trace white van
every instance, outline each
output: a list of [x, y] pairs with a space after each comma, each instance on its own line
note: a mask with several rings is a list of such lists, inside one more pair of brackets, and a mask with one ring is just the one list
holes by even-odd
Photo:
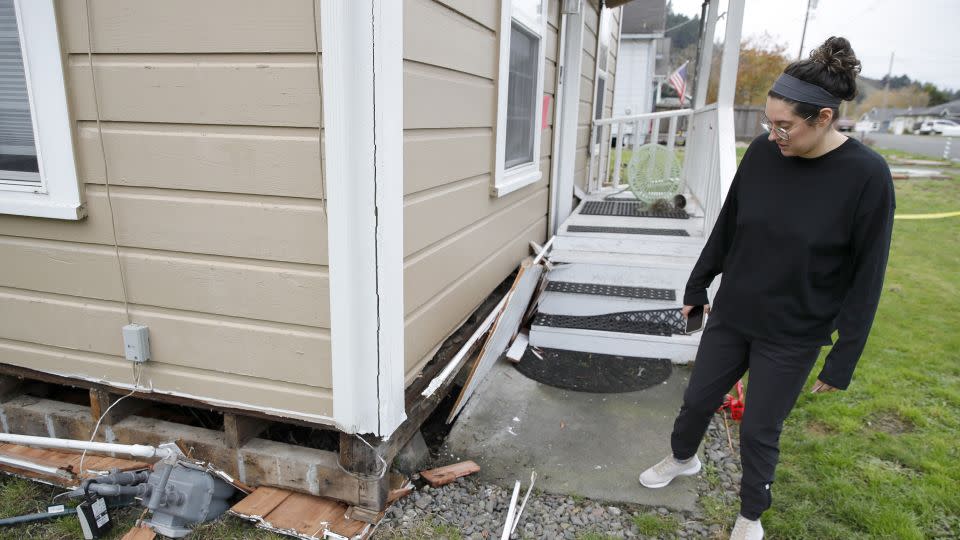
[[951, 126], [960, 126], [960, 124], [951, 120], [941, 120], [927, 120], [922, 123], [918, 131], [921, 134], [941, 133], [944, 127]]

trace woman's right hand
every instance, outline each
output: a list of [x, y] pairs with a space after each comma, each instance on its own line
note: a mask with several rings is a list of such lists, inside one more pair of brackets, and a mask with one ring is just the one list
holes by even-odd
[[[682, 315], [685, 319], [688, 318], [689, 314], [694, 307], [690, 305], [684, 305], [681, 310]], [[704, 314], [707, 315], [710, 313], [710, 305], [708, 304], [703, 306], [704, 310]]]

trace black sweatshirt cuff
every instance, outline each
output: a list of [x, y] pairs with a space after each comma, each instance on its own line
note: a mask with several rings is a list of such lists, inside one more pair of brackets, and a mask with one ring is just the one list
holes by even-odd
[[706, 289], [700, 289], [696, 290], [686, 290], [683, 300], [684, 305], [696, 306], [707, 305], [709, 304], [709, 300]]
[[837, 373], [835, 369], [830, 369], [833, 367], [830, 358], [828, 357], [823, 368], [817, 378], [819, 380], [835, 388], [842, 390], [846, 390], [851, 382], [852, 376], [852, 371], [848, 374], [844, 373]]

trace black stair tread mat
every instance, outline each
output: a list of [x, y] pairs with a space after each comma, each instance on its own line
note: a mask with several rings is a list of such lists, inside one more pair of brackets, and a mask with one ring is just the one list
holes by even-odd
[[633, 357], [544, 348], [540, 348], [535, 351], [532, 347], [527, 350], [519, 363], [515, 366], [518, 371], [529, 378], [547, 385], [574, 391], [601, 393], [616, 393], [637, 391], [657, 386], [668, 379], [672, 373], [672, 362], [668, 359]]
[[644, 235], [667, 236], [690, 237], [689, 231], [682, 229], [668, 229], [646, 228], [601, 226], [569, 225], [566, 231], [574, 233], [602, 233], [623, 234]]
[[676, 301], [676, 290], [670, 289], [607, 285], [603, 284], [582, 283], [561, 281], [549, 281], [546, 291], [565, 293], [642, 299]]
[[639, 201], [586, 201], [583, 206], [579, 214], [586, 215], [594, 215], [628, 217], [642, 217], [659, 218], [682, 219], [689, 219], [689, 214], [682, 210], [674, 210], [659, 212], [655, 212], [647, 210], [642, 210]]
[[683, 332], [685, 328], [685, 320], [681, 314], [680, 308], [671, 309], [634, 311], [588, 316], [559, 315], [540, 313], [534, 318], [533, 325], [546, 327], [605, 331], [612, 332], [638, 334], [668, 336]]

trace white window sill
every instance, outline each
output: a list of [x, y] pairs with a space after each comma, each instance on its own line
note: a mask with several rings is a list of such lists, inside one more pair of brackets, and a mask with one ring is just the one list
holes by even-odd
[[491, 187], [491, 195], [495, 197], [501, 197], [538, 181], [542, 178], [542, 173], [538, 166], [532, 164], [513, 170], [509, 171], [503, 175], [503, 179]]
[[45, 218], [68, 220], [82, 220], [86, 215], [85, 207], [81, 203], [67, 202], [56, 202], [48, 200], [33, 200], [16, 197], [11, 197], [12, 193], [6, 193], [0, 192], [0, 214], [16, 215]]

